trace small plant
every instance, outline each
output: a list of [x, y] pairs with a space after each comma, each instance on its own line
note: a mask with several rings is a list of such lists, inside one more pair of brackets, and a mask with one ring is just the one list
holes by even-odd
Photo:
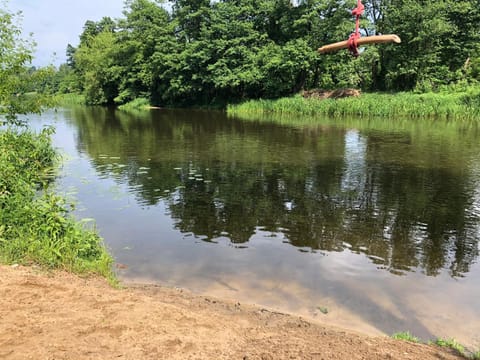
[[327, 307], [322, 306], [318, 306], [317, 308], [321, 313], [325, 315], [328, 314], [329, 311]]
[[480, 350], [476, 352], [472, 355], [472, 359], [475, 360], [480, 360]]
[[408, 331], [406, 332], [399, 332], [392, 335], [392, 338], [398, 340], [408, 341], [410, 342], [419, 343], [420, 341], [420, 339], [414, 336], [409, 332]]
[[439, 346], [443, 347], [447, 347], [455, 350], [461, 354], [464, 354], [465, 350], [465, 348], [454, 339], [442, 339], [438, 338], [434, 343]]

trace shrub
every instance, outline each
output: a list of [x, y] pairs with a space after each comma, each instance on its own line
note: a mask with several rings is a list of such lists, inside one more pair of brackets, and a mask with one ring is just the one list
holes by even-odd
[[38, 264], [48, 268], [60, 268], [79, 273], [97, 273], [113, 280], [111, 268], [112, 259], [95, 230], [86, 228], [82, 222], [77, 222], [69, 212], [74, 208], [61, 197], [48, 188], [58, 157], [51, 144], [51, 135], [53, 131], [50, 127], [37, 134], [27, 130], [8, 129], [0, 132], [0, 260], [5, 263]]

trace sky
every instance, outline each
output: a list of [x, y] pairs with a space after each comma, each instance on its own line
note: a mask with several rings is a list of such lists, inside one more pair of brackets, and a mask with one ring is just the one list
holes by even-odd
[[68, 43], [77, 47], [79, 40], [79, 36], [82, 32], [83, 26], [87, 20], [92, 20], [97, 21], [106, 16], [113, 18], [121, 18], [124, 5], [124, 0], [9, 0], [6, 7], [12, 12], [22, 11], [23, 15], [23, 20], [21, 23], [25, 37], [30, 33], [33, 33], [33, 37], [37, 44], [33, 65], [38, 66], [45, 66], [51, 64], [58, 65], [65, 62], [66, 58], [65, 51]]

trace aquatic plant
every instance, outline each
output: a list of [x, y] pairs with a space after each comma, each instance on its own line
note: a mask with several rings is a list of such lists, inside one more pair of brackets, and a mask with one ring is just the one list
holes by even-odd
[[84, 105], [86, 104], [86, 100], [84, 95], [75, 93], [69, 93], [65, 94], [57, 94], [55, 97], [55, 102], [57, 106], [65, 106], [80, 105]]
[[382, 93], [367, 93], [357, 97], [351, 97], [336, 99], [323, 99], [305, 98], [299, 95], [275, 100], [252, 100], [236, 105], [228, 105], [227, 110], [228, 114], [241, 117], [250, 114], [272, 114], [327, 115], [333, 117], [355, 116], [362, 117], [407, 117], [411, 118], [480, 119], [480, 104], [479, 95], [475, 92], [453, 93], [432, 93], [418, 94], [405, 92], [392, 94]]

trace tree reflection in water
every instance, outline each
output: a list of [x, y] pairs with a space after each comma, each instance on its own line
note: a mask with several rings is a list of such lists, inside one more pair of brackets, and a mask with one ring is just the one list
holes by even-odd
[[[283, 234], [293, 246], [314, 251], [342, 251], [347, 248], [354, 252], [364, 253], [379, 267], [397, 274], [419, 268], [432, 277], [447, 268], [452, 277], [465, 275], [478, 256], [480, 179], [472, 164], [479, 160], [478, 130], [474, 125], [435, 123], [425, 120], [423, 124], [405, 121], [369, 120], [345, 120], [311, 119], [308, 126], [298, 126], [295, 120], [289, 125], [276, 125], [267, 121], [243, 121], [228, 118], [221, 112], [165, 110], [133, 115], [110, 110], [77, 108], [73, 117], [79, 133], [78, 147], [89, 155], [98, 172], [130, 186], [135, 191], [138, 201], [149, 207], [165, 200], [176, 227], [184, 233], [192, 233], [206, 241], [214, 241], [225, 236], [234, 244], [246, 244], [258, 230]], [[122, 166], [109, 166], [113, 155]]]

